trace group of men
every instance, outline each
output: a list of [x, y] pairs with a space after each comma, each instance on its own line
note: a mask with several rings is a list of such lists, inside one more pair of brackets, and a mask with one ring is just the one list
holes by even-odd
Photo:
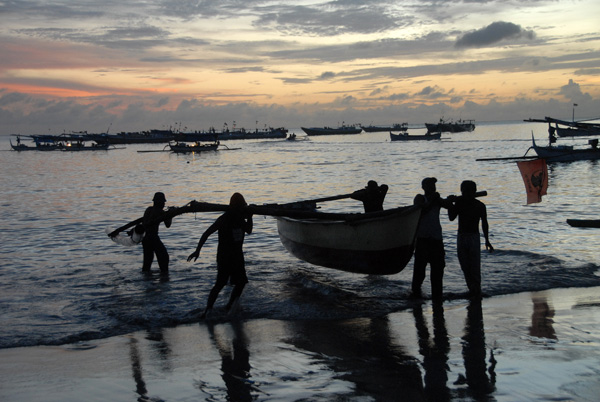
[[442, 199], [436, 188], [437, 178], [429, 177], [422, 180], [422, 188], [425, 193], [416, 195], [413, 203], [422, 207], [421, 217], [416, 238], [412, 287], [412, 297], [417, 298], [421, 297], [421, 289], [425, 276], [426, 265], [430, 264], [430, 273], [432, 300], [441, 302], [443, 294], [443, 274], [445, 266], [445, 254], [440, 217], [441, 208], [447, 209], [450, 221], [454, 221], [458, 216], [457, 251], [458, 260], [471, 297], [481, 297], [481, 247], [479, 227], [480, 222], [485, 241], [485, 248], [491, 252], [493, 248], [489, 240], [489, 225], [487, 219], [487, 210], [485, 204], [476, 198], [477, 188], [475, 182], [468, 180], [461, 182], [461, 196], [452, 196]]
[[[441, 302], [443, 293], [443, 273], [445, 266], [445, 254], [440, 217], [441, 208], [447, 209], [450, 221], [458, 220], [457, 255], [471, 296], [478, 297], [481, 293], [480, 254], [480, 238], [479, 225], [480, 221], [487, 250], [494, 251], [490, 243], [486, 207], [482, 202], [476, 199], [476, 184], [472, 181], [464, 181], [461, 185], [461, 196], [452, 196], [442, 199], [436, 188], [437, 178], [429, 177], [422, 180], [423, 194], [416, 194], [413, 204], [421, 206], [422, 210], [415, 243], [414, 266], [411, 297], [421, 298], [421, 288], [426, 275], [426, 265], [430, 265], [431, 288], [432, 300]], [[211, 234], [218, 232], [217, 263], [217, 279], [209, 295], [207, 305], [202, 315], [203, 318], [212, 308], [221, 290], [229, 282], [234, 286], [225, 310], [229, 311], [239, 298], [248, 280], [245, 269], [243, 246], [245, 234], [251, 234], [253, 227], [252, 215], [243, 210], [247, 203], [240, 193], [234, 193], [229, 201], [230, 208], [215, 221], [202, 235], [195, 251], [186, 259], [196, 261], [203, 246]], [[163, 192], [156, 192], [153, 198], [153, 205], [147, 208], [143, 217], [145, 235], [142, 241], [143, 249], [143, 272], [149, 272], [155, 255], [162, 274], [168, 273], [169, 265], [169, 255], [158, 234], [160, 222], [164, 222], [167, 228], [171, 226], [172, 219], [160, 219], [165, 213], [166, 198]], [[379, 185], [371, 179], [365, 188], [352, 193], [351, 198], [362, 201], [366, 213], [383, 210], [383, 203], [388, 190], [387, 184]]]

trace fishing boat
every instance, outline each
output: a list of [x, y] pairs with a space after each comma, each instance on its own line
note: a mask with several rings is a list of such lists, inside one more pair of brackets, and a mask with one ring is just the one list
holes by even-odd
[[236, 130], [234, 126], [234, 130], [224, 129], [218, 136], [219, 140], [232, 140], [255, 139], [285, 139], [287, 136], [288, 130], [282, 127], [276, 128], [267, 128], [263, 129], [247, 130], [243, 128], [237, 129]]
[[408, 123], [397, 123], [390, 126], [381, 126], [373, 125], [365, 126], [361, 126], [362, 130], [366, 132], [375, 132], [398, 131], [407, 131], [408, 127]]
[[64, 147], [61, 148], [62, 151], [70, 152], [91, 151], [100, 151], [104, 150], [104, 151], [108, 150], [111, 145], [107, 143], [99, 144], [94, 142], [88, 145], [83, 141], [79, 140], [77, 141], [69, 141], [65, 143]]
[[171, 130], [165, 130], [151, 129], [153, 130], [140, 132], [123, 132], [115, 134], [109, 134], [105, 133], [101, 134], [87, 134], [86, 139], [94, 141], [99, 144], [134, 144], [157, 143], [168, 143], [176, 139], [177, 136], [180, 135]]
[[598, 139], [588, 140], [589, 147], [583, 148], [577, 148], [571, 145], [553, 145], [552, 136], [548, 146], [541, 146], [536, 144], [535, 139], [532, 134], [532, 145], [528, 150], [533, 149], [539, 157], [547, 160], [547, 162], [564, 162], [588, 160], [600, 160], [600, 148], [598, 148]]
[[304, 219], [285, 216], [276, 216], [280, 239], [285, 248], [294, 256], [312, 264], [354, 273], [382, 275], [393, 274], [402, 271], [412, 257], [416, 232], [421, 212], [420, 207], [410, 206], [378, 212], [361, 214], [349, 218], [341, 213], [339, 218], [331, 217], [327, 219]]
[[339, 135], [358, 134], [362, 132], [362, 128], [353, 126], [342, 125], [336, 128], [328, 127], [310, 127], [312, 128], [300, 127], [306, 134], [310, 136], [323, 135]]
[[441, 133], [432, 133], [428, 132], [422, 135], [409, 135], [408, 133], [396, 134], [390, 132], [390, 137], [391, 141], [402, 141], [425, 140], [437, 140], [441, 139]]
[[64, 148], [64, 144], [57, 140], [57, 136], [48, 135], [28, 136], [33, 142], [33, 145], [28, 145], [21, 143], [21, 135], [16, 135], [17, 139], [17, 143], [15, 144], [12, 143], [12, 139], [9, 139], [10, 144], [12, 149], [16, 151], [51, 151], [60, 150]]
[[172, 143], [168, 144], [171, 151], [177, 153], [195, 153], [211, 151], [217, 151], [219, 145], [218, 141], [208, 144], [203, 144], [198, 141], [193, 143], [179, 142]]
[[440, 132], [448, 132], [453, 133], [466, 132], [470, 132], [474, 131], [475, 127], [475, 120], [464, 120], [460, 119], [456, 122], [446, 121], [442, 117], [438, 123], [424, 123], [428, 131], [433, 133]]
[[544, 122], [548, 123], [548, 130], [551, 136], [555, 135], [559, 137], [573, 137], [596, 136], [600, 136], [600, 123], [591, 123], [580, 121], [568, 121], [550, 117], [546, 117], [543, 119], [528, 119], [523, 121], [530, 122]]

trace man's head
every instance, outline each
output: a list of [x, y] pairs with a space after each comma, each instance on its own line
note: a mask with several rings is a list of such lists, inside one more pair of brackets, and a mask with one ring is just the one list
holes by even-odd
[[461, 183], [461, 192], [463, 196], [474, 197], [477, 190], [476, 183], [470, 180], [466, 180]]
[[166, 198], [163, 192], [157, 192], [154, 194], [153, 201], [155, 205], [162, 205], [164, 206], [166, 202]]
[[427, 177], [422, 180], [422, 189], [426, 192], [435, 192], [436, 190], [436, 185], [437, 179], [434, 177]]

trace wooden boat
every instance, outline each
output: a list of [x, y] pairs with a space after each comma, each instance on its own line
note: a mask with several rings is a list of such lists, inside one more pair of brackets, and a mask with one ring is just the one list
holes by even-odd
[[70, 141], [72, 142], [67, 142], [61, 150], [64, 151], [69, 152], [92, 151], [100, 151], [104, 150], [105, 151], [109, 149], [110, 144], [106, 143], [102, 144], [95, 143], [95, 142], [87, 146], [84, 141]]
[[53, 136], [48, 136], [47, 138], [43, 138], [36, 136], [30, 136], [34, 142], [34, 145], [28, 145], [21, 143], [20, 136], [17, 136], [17, 144], [13, 144], [11, 139], [9, 139], [10, 144], [12, 149], [16, 151], [51, 151], [60, 150], [64, 148], [64, 144], [62, 142], [58, 142], [54, 140]]
[[595, 228], [600, 228], [600, 219], [567, 219], [567, 223], [571, 226], [574, 227]]
[[539, 157], [547, 160], [547, 162], [564, 162], [588, 160], [600, 160], [600, 148], [598, 148], [598, 140], [589, 140], [590, 147], [586, 148], [576, 148], [570, 145], [552, 145], [552, 139], [548, 146], [541, 146], [537, 145], [532, 134], [532, 146], [528, 149], [533, 149]]
[[441, 133], [432, 133], [428, 132], [423, 135], [410, 135], [407, 133], [399, 134], [395, 134], [390, 131], [390, 137], [391, 141], [401, 141], [424, 140], [437, 140], [441, 139]]
[[447, 121], [446, 122], [442, 117], [438, 123], [424, 123], [428, 131], [433, 133], [442, 132], [458, 133], [461, 132], [470, 132], [474, 131], [475, 127], [475, 120], [458, 120], [457, 122]]
[[530, 122], [548, 122], [549, 136], [568, 137], [596, 136], [600, 136], [600, 123], [590, 123], [579, 121], [568, 121], [550, 117], [546, 117], [543, 119], [528, 119], [523, 121]]
[[312, 264], [354, 273], [383, 275], [399, 273], [404, 268], [412, 257], [415, 237], [421, 211], [420, 207], [410, 206], [375, 213], [359, 214], [351, 219], [343, 219], [341, 213], [339, 219], [301, 219], [283, 216], [276, 217], [280, 239], [285, 248], [296, 257]]
[[87, 134], [85, 138], [89, 140], [92, 140], [99, 144], [134, 144], [157, 143], [167, 143], [176, 139], [177, 134], [171, 130], [163, 130], [153, 129], [149, 131], [139, 132], [123, 132], [115, 134]]
[[397, 123], [390, 126], [376, 126], [372, 125], [366, 126], [361, 126], [362, 130], [366, 132], [376, 132], [397, 131], [407, 131], [408, 127], [408, 123]]
[[341, 134], [345, 135], [350, 134], [358, 134], [362, 132], [362, 128], [353, 126], [347, 126], [343, 125], [337, 128], [325, 127], [314, 127], [310, 128], [302, 127], [301, 128], [306, 134], [310, 136], [323, 135], [339, 135]]
[[182, 142], [177, 142], [173, 144], [171, 143], [168, 145], [171, 151], [177, 153], [195, 153], [211, 151], [217, 151], [219, 144], [218, 140], [216, 142], [208, 144], [203, 144], [199, 142], [191, 143], [193, 144]]
[[277, 128], [269, 128], [263, 129], [247, 130], [243, 128], [239, 129], [235, 129], [231, 131], [228, 129], [223, 130], [218, 136], [219, 140], [232, 140], [255, 139], [283, 139], [287, 137], [288, 130], [282, 127]]

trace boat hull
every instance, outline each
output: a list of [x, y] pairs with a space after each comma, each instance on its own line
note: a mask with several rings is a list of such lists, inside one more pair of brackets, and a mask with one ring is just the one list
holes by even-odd
[[573, 227], [594, 228], [600, 228], [600, 220], [598, 219], [567, 219], [567, 223], [571, 226]]
[[312, 264], [354, 273], [382, 275], [394, 274], [403, 270], [413, 255], [415, 237], [420, 215], [420, 207], [407, 207], [386, 211], [385, 213], [363, 214], [364, 218], [350, 221], [338, 220], [324, 220], [294, 219], [286, 217], [277, 217], [278, 232], [283, 245], [294, 256]]
[[379, 132], [400, 131], [407, 131], [408, 127], [407, 123], [404, 123], [400, 124], [395, 124], [391, 126], [361, 126], [363, 131], [370, 133], [371, 132]]
[[571, 147], [557, 146], [550, 146], [546, 147], [538, 146], [532, 146], [538, 156], [545, 159], [549, 162], [569, 162], [573, 161], [596, 160], [600, 160], [600, 148], [579, 149], [575, 149]]
[[326, 127], [320, 128], [315, 127], [311, 128], [301, 127], [301, 128], [306, 134], [310, 136], [323, 135], [338, 135], [359, 134], [362, 132], [362, 128], [349, 127], [331, 128]]

